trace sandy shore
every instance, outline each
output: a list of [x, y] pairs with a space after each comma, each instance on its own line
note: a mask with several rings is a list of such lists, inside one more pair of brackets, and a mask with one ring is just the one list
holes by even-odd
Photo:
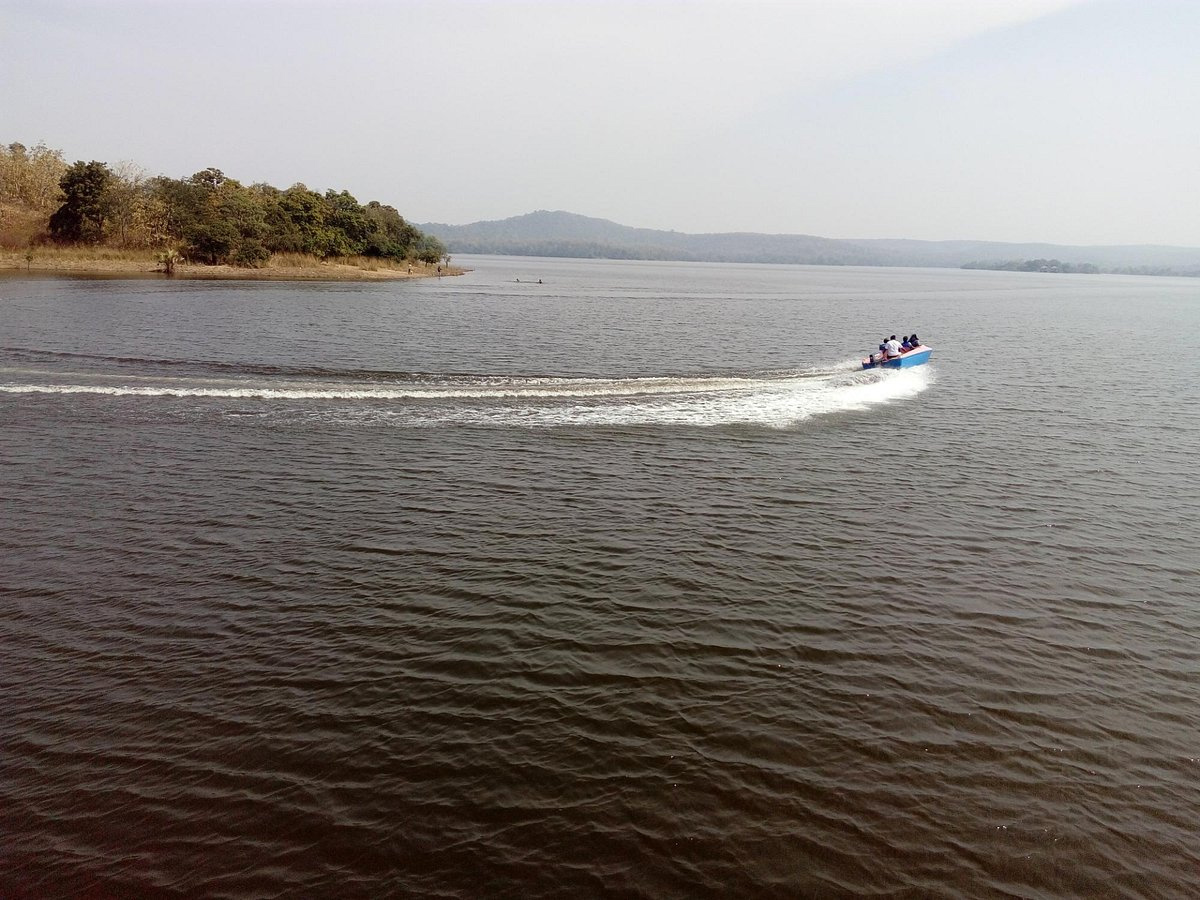
[[[171, 277], [190, 279], [267, 280], [316, 280], [361, 281], [407, 279], [461, 274], [466, 270], [451, 266], [432, 267], [421, 264], [393, 266], [385, 262], [357, 264], [313, 260], [302, 265], [277, 264], [272, 262], [261, 268], [243, 268], [225, 265], [177, 265]], [[0, 251], [0, 274], [57, 274], [108, 277], [166, 277], [161, 264], [151, 258], [55, 257], [50, 256], [28, 260], [18, 251]]]

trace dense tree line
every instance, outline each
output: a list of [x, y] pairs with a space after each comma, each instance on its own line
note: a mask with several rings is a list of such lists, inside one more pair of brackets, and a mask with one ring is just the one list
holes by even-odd
[[985, 269], [989, 270], [1039, 272], [1097, 274], [1103, 271], [1097, 266], [1090, 263], [1077, 263], [1063, 262], [1057, 259], [1040, 259], [1017, 260], [986, 262], [970, 262], [963, 265], [963, 269]]
[[393, 207], [372, 201], [363, 206], [347, 191], [316, 192], [299, 183], [283, 190], [266, 184], [244, 185], [212, 167], [185, 178], [152, 177], [127, 163], [114, 169], [99, 161], [64, 163], [61, 154], [39, 145], [32, 153], [19, 143], [0, 149], [0, 201], [41, 211], [53, 210], [46, 221], [45, 239], [59, 243], [171, 250], [200, 263], [260, 266], [275, 253], [300, 253], [324, 259], [357, 256], [436, 263], [447, 255], [443, 243], [412, 226]]
[[1200, 267], [1196, 266], [1149, 265], [1133, 266], [1109, 266], [1101, 267], [1091, 263], [1075, 263], [1065, 262], [1055, 259], [1040, 259], [983, 262], [979, 261], [965, 264], [961, 268], [968, 269], [1086, 274], [1119, 274], [1155, 276], [1200, 277]]

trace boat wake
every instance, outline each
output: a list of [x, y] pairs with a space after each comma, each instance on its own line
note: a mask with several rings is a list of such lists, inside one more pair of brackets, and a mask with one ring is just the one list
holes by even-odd
[[833, 368], [721, 374], [609, 378], [346, 372], [290, 370], [285, 375], [246, 369], [236, 375], [209, 371], [192, 374], [44, 370], [36, 367], [0, 369], [0, 395], [48, 395], [154, 399], [219, 409], [240, 415], [255, 414], [289, 418], [297, 416], [371, 424], [421, 426], [455, 424], [508, 425], [551, 427], [578, 425], [687, 425], [704, 426], [741, 424], [784, 428], [818, 415], [862, 409], [915, 396], [931, 383], [928, 369], [858, 372], [846, 365]]

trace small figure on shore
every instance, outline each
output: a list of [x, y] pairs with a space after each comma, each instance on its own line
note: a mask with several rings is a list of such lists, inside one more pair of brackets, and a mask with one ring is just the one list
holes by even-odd
[[541, 278], [539, 278], [537, 283], [540, 284], [544, 283], [543, 282]]

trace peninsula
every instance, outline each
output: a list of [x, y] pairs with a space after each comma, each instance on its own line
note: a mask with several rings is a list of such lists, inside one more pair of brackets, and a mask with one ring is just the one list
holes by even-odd
[[366, 280], [459, 274], [441, 241], [408, 223], [394, 207], [373, 201], [361, 205], [347, 190], [316, 192], [299, 183], [283, 190], [266, 184], [245, 185], [212, 167], [181, 179], [150, 175], [128, 162], [114, 167], [100, 161], [66, 163], [60, 150], [14, 143], [0, 147], [0, 270], [117, 276], [162, 274], [190, 278], [248, 278]]

